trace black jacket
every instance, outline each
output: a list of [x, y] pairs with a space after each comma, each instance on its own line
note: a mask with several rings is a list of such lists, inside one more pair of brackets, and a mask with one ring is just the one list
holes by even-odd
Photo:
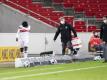
[[72, 37], [71, 34], [71, 30], [76, 38], [77, 37], [77, 33], [76, 32], [72, 26], [66, 23], [64, 24], [60, 24], [60, 26], [58, 28], [54, 37], [54, 40], [56, 40], [60, 32], [61, 34], [61, 41], [64, 42], [71, 41]]
[[106, 42], [107, 42], [107, 24], [103, 23], [102, 22], [100, 34], [100, 39], [101, 39]]

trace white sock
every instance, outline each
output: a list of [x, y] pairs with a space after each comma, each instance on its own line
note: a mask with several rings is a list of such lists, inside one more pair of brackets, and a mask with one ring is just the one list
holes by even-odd
[[24, 58], [27, 58], [28, 57], [28, 53], [26, 52], [24, 52]]

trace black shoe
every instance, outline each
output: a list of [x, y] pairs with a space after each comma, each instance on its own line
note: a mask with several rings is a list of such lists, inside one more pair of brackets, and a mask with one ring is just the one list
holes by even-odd
[[74, 59], [71, 60], [74, 62], [76, 62], [78, 60], [74, 58]]
[[107, 60], [106, 60], [102, 63], [107, 63]]

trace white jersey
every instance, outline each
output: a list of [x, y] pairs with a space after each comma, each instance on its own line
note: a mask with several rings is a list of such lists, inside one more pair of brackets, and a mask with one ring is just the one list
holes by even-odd
[[23, 46], [27, 46], [29, 41], [29, 36], [30, 30], [30, 26], [29, 26], [26, 28], [21, 25], [22, 26], [19, 26], [16, 36], [17, 39], [18, 37], [18, 40], [22, 47]]

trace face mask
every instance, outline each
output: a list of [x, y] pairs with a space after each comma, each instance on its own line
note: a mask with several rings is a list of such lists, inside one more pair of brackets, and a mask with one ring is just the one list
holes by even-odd
[[107, 20], [102, 21], [105, 23], [107, 23]]
[[60, 21], [61, 24], [65, 24], [65, 21]]

